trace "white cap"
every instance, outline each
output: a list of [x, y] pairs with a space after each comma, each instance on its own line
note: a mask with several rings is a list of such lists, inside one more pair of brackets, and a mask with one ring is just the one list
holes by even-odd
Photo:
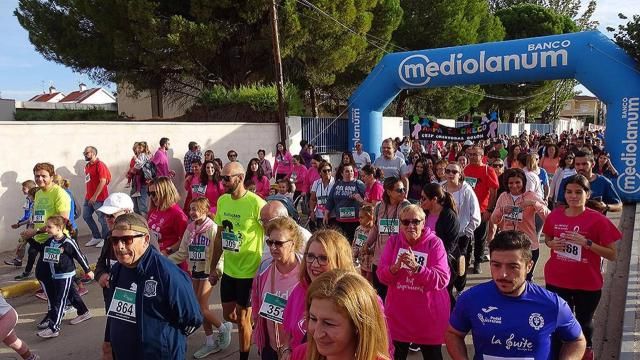
[[463, 144], [465, 146], [472, 146], [473, 144], [474, 143], [470, 140], [466, 140]]
[[101, 212], [105, 214], [110, 215], [115, 213], [119, 211], [127, 209], [133, 211], [134, 205], [132, 200], [129, 195], [122, 193], [111, 193], [105, 200], [103, 204], [97, 211]]

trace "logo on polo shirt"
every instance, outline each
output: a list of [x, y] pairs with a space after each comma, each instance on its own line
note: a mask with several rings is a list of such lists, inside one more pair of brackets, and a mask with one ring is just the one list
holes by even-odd
[[157, 282], [157, 281], [150, 279], [152, 280], [146, 280], [145, 282], [144, 291], [143, 295], [146, 297], [152, 297], [156, 296]]
[[489, 306], [486, 308], [482, 308], [482, 310], [485, 314], [488, 313], [489, 313], [494, 310], [497, 310], [498, 308], [493, 306]]
[[532, 328], [536, 330], [540, 330], [544, 325], [544, 319], [541, 314], [537, 313], [532, 313], [529, 318], [529, 324]]
[[482, 313], [478, 313], [477, 316], [481, 323], [484, 325], [487, 323], [492, 324], [502, 324], [502, 318], [499, 316], [484, 316]]

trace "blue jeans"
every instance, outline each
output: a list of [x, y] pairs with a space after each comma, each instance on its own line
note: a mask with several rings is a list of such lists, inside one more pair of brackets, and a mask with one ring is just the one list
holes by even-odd
[[88, 226], [91, 232], [93, 238], [102, 239], [106, 239], [108, 232], [108, 226], [106, 220], [104, 216], [101, 212], [97, 212], [98, 219], [101, 225], [102, 232], [99, 231], [96, 223], [93, 217], [94, 212], [102, 206], [103, 202], [96, 201], [93, 205], [90, 205], [88, 200], [86, 198], [83, 204], [83, 211], [82, 215], [84, 220]]
[[148, 213], [148, 185], [144, 184], [139, 188], [140, 196], [138, 197], [132, 197], [134, 205], [134, 212], [146, 218]]

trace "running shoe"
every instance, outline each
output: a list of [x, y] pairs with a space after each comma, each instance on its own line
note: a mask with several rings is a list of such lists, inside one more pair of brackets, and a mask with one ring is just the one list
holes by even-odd
[[84, 245], [88, 247], [92, 246], [96, 246], [99, 243], [103, 241], [103, 239], [95, 238], [93, 238]]
[[412, 343], [409, 346], [409, 350], [413, 352], [419, 352], [421, 349], [419, 345]]
[[51, 338], [59, 336], [59, 331], [54, 332], [54, 331], [49, 328], [47, 328], [37, 333], [38, 336], [44, 338]]
[[221, 351], [222, 350], [219, 346], [218, 342], [217, 341], [212, 345], [208, 345], [204, 344], [201, 348], [194, 353], [193, 356], [196, 359], [202, 359], [210, 355]]
[[86, 313], [77, 316], [71, 320], [70, 319], [70, 324], [75, 325], [90, 319], [92, 318], [92, 315], [90, 311], [87, 311]]
[[233, 328], [233, 324], [229, 322], [224, 322], [221, 327], [219, 331], [217, 339], [217, 343], [220, 349], [223, 350], [227, 348], [230, 345], [231, 341], [231, 333]]
[[27, 280], [33, 277], [29, 271], [29, 273], [23, 272], [23, 273], [14, 277], [14, 279], [18, 281]]
[[11, 260], [6, 260], [3, 262], [7, 265], [9, 265], [17, 267], [21, 267], [22, 265], [22, 260], [16, 259], [15, 258]]
[[100, 240], [100, 242], [99, 242], [94, 246], [97, 248], [102, 248], [104, 245], [104, 240]]
[[30, 356], [24, 360], [40, 360], [40, 359], [39, 355], [38, 355], [34, 353], [32, 353], [31, 356]]
[[37, 329], [39, 330], [43, 330], [49, 328], [50, 320], [45, 315], [45, 317], [41, 322], [37, 324]]

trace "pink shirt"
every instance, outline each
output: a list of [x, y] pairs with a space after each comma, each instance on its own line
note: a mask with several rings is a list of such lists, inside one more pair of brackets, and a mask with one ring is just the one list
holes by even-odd
[[[408, 244], [402, 233], [389, 237], [377, 270], [377, 275], [381, 282], [389, 287], [385, 301], [385, 311], [392, 341], [409, 342], [428, 345], [435, 345], [444, 343], [444, 335], [448, 326], [450, 310], [450, 301], [446, 287], [449, 281], [450, 274], [446, 251], [442, 242], [431, 229], [424, 227], [423, 234], [413, 246]], [[410, 248], [415, 253], [418, 262], [423, 264], [419, 272], [415, 273], [402, 267], [395, 275], [391, 273], [390, 268], [395, 262], [400, 251], [405, 251]]]
[[314, 182], [319, 179], [321, 178], [317, 168], [312, 167], [308, 169], [308, 170], [305, 177], [305, 181], [304, 188], [306, 189], [305, 192], [309, 193]]
[[225, 190], [221, 181], [216, 184], [210, 179], [207, 184], [206, 191], [205, 195], [209, 201], [211, 213], [215, 215], [217, 208], [217, 204], [219, 197], [225, 194]]
[[178, 243], [181, 239], [186, 229], [188, 221], [187, 217], [178, 204], [175, 204], [165, 210], [153, 209], [149, 211], [148, 218], [148, 223], [151, 234], [151, 236], [155, 236], [158, 241], [161, 250]]
[[[552, 250], [551, 255], [544, 268], [545, 283], [566, 289], [596, 291], [601, 289], [603, 285], [603, 279], [601, 271], [601, 257], [586, 247], [575, 245], [569, 251], [562, 253]], [[622, 235], [615, 225], [604, 215], [594, 210], [588, 208], [580, 215], [573, 217], [566, 216], [564, 208], [557, 208], [549, 214], [544, 224], [543, 231], [545, 235], [558, 239], [563, 233], [576, 231], [595, 243], [605, 247], [620, 239]]]
[[[293, 271], [287, 274], [282, 274], [276, 268], [274, 286], [272, 290], [271, 285], [272, 272], [269, 269], [267, 277], [263, 285], [262, 294], [266, 292], [274, 293], [281, 298], [288, 299], [290, 293], [294, 287], [298, 284], [300, 267], [296, 266]], [[265, 320], [270, 345], [275, 351], [281, 344], [276, 344], [275, 322], [269, 320]], [[279, 327], [280, 339], [284, 339], [284, 333], [281, 325]], [[258, 311], [262, 303], [263, 298], [261, 298], [257, 308]], [[272, 265], [273, 268], [276, 265]]]
[[305, 181], [306, 175], [308, 171], [304, 165], [300, 164], [296, 166], [292, 166], [292, 171], [290, 177], [291, 180], [295, 182], [296, 190], [305, 193], [308, 191]]
[[307, 326], [305, 318], [305, 310], [306, 294], [308, 287], [306, 284], [299, 282], [293, 289], [289, 295], [283, 318], [283, 326], [286, 333], [289, 334], [289, 347], [292, 349], [301, 344], [306, 334]]
[[292, 155], [287, 151], [283, 154], [276, 154], [274, 161], [273, 171], [275, 175], [280, 174], [290, 175], [292, 168]]
[[258, 195], [264, 199], [269, 195], [270, 186], [269, 179], [265, 176], [261, 177], [263, 178], [259, 180], [258, 181], [257, 176], [252, 176], [252, 180], [256, 186], [256, 194]]
[[379, 181], [375, 181], [372, 185], [367, 187], [365, 190], [365, 196], [364, 200], [369, 203], [376, 203], [382, 200], [384, 192], [384, 190], [383, 186]]
[[157, 176], [164, 176], [169, 177], [169, 163], [168, 159], [167, 152], [160, 147], [156, 152], [151, 160], [156, 166], [156, 170]]

